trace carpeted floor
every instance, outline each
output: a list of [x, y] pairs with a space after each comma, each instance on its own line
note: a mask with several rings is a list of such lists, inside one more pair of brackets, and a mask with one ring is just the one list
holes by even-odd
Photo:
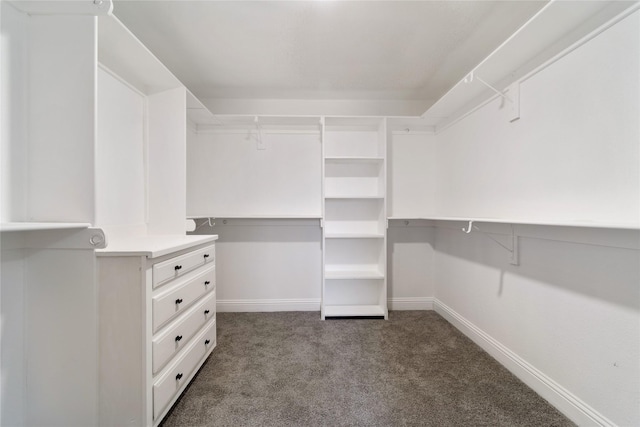
[[163, 422], [162, 427], [181, 426], [567, 426], [573, 424], [446, 321], [433, 311], [398, 311], [390, 313], [388, 321], [367, 319], [321, 320], [318, 312], [254, 313], [218, 313], [218, 345], [186, 391]]

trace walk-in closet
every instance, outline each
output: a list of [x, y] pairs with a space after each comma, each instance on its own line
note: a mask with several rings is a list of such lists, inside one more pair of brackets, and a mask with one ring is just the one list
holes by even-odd
[[255, 1], [1, 0], [0, 139], [0, 426], [314, 425], [420, 425], [439, 424], [640, 426], [640, 3], [636, 1]]

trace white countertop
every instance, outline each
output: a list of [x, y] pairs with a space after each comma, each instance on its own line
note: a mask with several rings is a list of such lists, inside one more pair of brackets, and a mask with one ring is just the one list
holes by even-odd
[[155, 258], [202, 244], [213, 242], [218, 239], [218, 235], [148, 235], [144, 236], [118, 237], [111, 238], [107, 235], [107, 247], [96, 251], [96, 256], [145, 256], [149, 258]]

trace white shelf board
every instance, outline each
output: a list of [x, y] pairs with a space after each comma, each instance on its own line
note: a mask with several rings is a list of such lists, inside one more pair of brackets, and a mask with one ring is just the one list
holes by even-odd
[[55, 230], [72, 229], [86, 229], [92, 226], [88, 223], [76, 223], [54, 222], [11, 222], [9, 223], [4, 223], [0, 224], [0, 231], [4, 232], [19, 231]]
[[352, 238], [379, 239], [384, 238], [384, 234], [376, 233], [325, 233], [325, 238], [331, 239]]
[[407, 216], [399, 215], [395, 215], [393, 216], [388, 216], [387, 219], [390, 220], [422, 220], [426, 219], [426, 217], [417, 215], [405, 215]]
[[378, 305], [326, 305], [324, 308], [324, 313], [325, 317], [340, 317], [363, 316], [385, 316], [385, 311], [383, 307]]
[[429, 216], [428, 217], [410, 218], [389, 217], [389, 219], [419, 219], [437, 221], [444, 221], [467, 222], [471, 221], [479, 223], [494, 223], [501, 224], [524, 225], [556, 226], [563, 227], [601, 228], [610, 229], [619, 229], [640, 230], [640, 223], [621, 223], [578, 220], [574, 221], [556, 221], [534, 220], [521, 219], [499, 218], [465, 217]]
[[347, 156], [341, 156], [339, 157], [325, 157], [325, 162], [338, 163], [382, 163], [385, 159], [382, 157], [369, 157]]
[[325, 199], [384, 199], [384, 196], [377, 196], [355, 195], [325, 195]]
[[322, 219], [322, 216], [318, 214], [303, 215], [299, 215], [275, 214], [271, 214], [243, 215], [236, 215], [238, 214], [226, 215], [212, 214], [210, 215], [188, 215], [186, 219], [205, 219], [210, 218], [215, 219], [219, 218], [220, 219]]
[[146, 95], [183, 86], [182, 84], [156, 56], [133, 35], [114, 15], [98, 17], [98, 62]]
[[327, 132], [330, 132], [334, 130], [341, 131], [355, 127], [360, 129], [364, 129], [372, 131], [377, 131], [385, 116], [325, 116], [324, 120]]
[[380, 271], [370, 270], [331, 270], [330, 268], [325, 271], [325, 279], [383, 279], [384, 275]]

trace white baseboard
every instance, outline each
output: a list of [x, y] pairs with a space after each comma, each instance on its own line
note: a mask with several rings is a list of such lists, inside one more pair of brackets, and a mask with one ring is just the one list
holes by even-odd
[[[239, 300], [217, 300], [217, 312], [265, 312], [288, 311], [320, 311], [320, 299], [241, 299]], [[387, 307], [391, 310], [433, 310], [433, 297], [404, 297], [402, 298], [389, 298]]]
[[218, 312], [266, 312], [289, 311], [320, 311], [320, 299], [252, 299], [230, 300], [222, 300], [218, 299], [216, 305]]
[[581, 426], [616, 426], [613, 422], [530, 364], [452, 309], [437, 299], [433, 299], [434, 310], [488, 353], [526, 384], [575, 423]]
[[434, 302], [434, 297], [398, 297], [396, 298], [389, 298], [387, 302], [389, 310], [396, 310], [400, 311], [405, 310], [433, 310]]

